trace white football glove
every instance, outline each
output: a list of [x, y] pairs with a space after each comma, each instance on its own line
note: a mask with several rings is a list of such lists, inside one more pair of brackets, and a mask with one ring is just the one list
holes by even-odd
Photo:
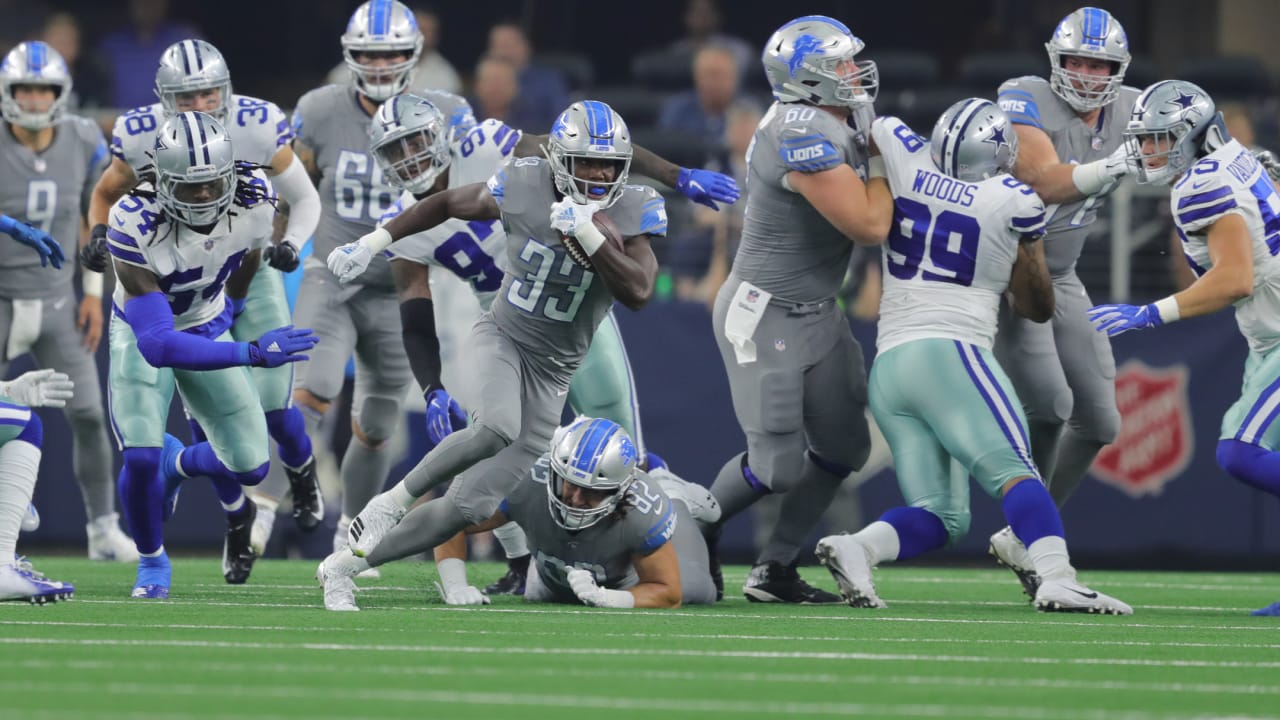
[[550, 217], [551, 227], [564, 234], [576, 236], [580, 228], [591, 225], [593, 215], [600, 209], [599, 203], [577, 204], [571, 198], [566, 197], [560, 201], [552, 204]]
[[74, 384], [67, 374], [58, 372], [52, 369], [43, 369], [28, 372], [9, 382], [0, 382], [0, 393], [8, 396], [18, 403], [30, 407], [51, 407], [60, 408], [65, 407], [67, 401], [73, 397]]
[[576, 568], [568, 568], [565, 573], [571, 588], [580, 601], [589, 606], [596, 607], [604, 607], [605, 597], [605, 590], [599, 587], [592, 572]]
[[334, 249], [327, 258], [328, 267], [341, 283], [345, 284], [350, 282], [364, 272], [371, 262], [373, 254], [369, 246], [360, 240], [342, 245]]
[[470, 606], [487, 605], [491, 603], [491, 599], [479, 589], [474, 586], [465, 585], [451, 586], [447, 588], [439, 582], [436, 582], [436, 587], [447, 605], [462, 606]]

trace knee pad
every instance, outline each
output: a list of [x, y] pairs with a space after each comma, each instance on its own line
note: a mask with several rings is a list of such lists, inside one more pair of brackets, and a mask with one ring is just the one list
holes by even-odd
[[258, 467], [246, 472], [232, 472], [231, 477], [244, 486], [257, 486], [266, 476], [269, 469], [269, 462], [264, 462]]
[[806, 453], [809, 460], [817, 467], [832, 477], [837, 484], [860, 467], [866, 460], [866, 455], [869, 450], [869, 446], [866, 451], [861, 453], [861, 462], [856, 465], [847, 465], [833, 459], [825, 459], [810, 449]]
[[32, 411], [28, 420], [25, 424], [22, 431], [13, 439], [29, 443], [37, 448], [41, 448], [43, 439], [43, 424], [39, 417]]
[[1116, 406], [1113, 404], [1108, 406], [1099, 406], [1091, 408], [1076, 408], [1082, 412], [1074, 413], [1069, 423], [1069, 427], [1079, 435], [1103, 445], [1111, 444], [1118, 437], [1121, 426], [1121, 416]]
[[511, 428], [504, 428], [500, 426], [491, 424], [483, 420], [478, 420], [472, 427], [476, 432], [476, 437], [484, 437], [483, 441], [478, 440], [475, 442], [484, 442], [488, 446], [492, 447], [492, 454], [496, 454], [500, 450], [512, 444], [519, 433], [513, 432]]
[[1061, 425], [1071, 419], [1074, 407], [1074, 398], [1070, 388], [1063, 383], [1061, 387], [1051, 388], [1041, 388], [1036, 391], [1027, 393], [1019, 397], [1023, 404], [1025, 415], [1029, 423], [1041, 423]]
[[944, 496], [935, 496], [927, 501], [921, 507], [941, 520], [947, 532], [947, 545], [953, 545], [967, 535], [971, 522], [971, 515], [968, 508], [954, 508], [945, 503], [948, 498]]
[[784, 493], [795, 485], [804, 470], [804, 452], [749, 452], [744, 461], [744, 474], [750, 472], [758, 482], [774, 493]]
[[379, 396], [368, 396], [363, 399], [356, 421], [360, 429], [368, 439], [371, 444], [376, 445], [390, 438], [399, 423], [401, 414], [401, 404], [399, 400], [391, 397]]
[[66, 412], [68, 420], [78, 432], [81, 426], [100, 426], [105, 425], [105, 415], [101, 405], [96, 404], [85, 407], [67, 407]]

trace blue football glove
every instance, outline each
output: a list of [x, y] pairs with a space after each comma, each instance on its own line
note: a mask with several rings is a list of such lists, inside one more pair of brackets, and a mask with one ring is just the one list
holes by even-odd
[[1106, 304], [1093, 307], [1088, 312], [1089, 319], [1098, 331], [1113, 337], [1128, 331], [1156, 327], [1164, 324], [1154, 303], [1142, 306], [1122, 304]]
[[719, 210], [716, 201], [728, 204], [734, 204], [740, 197], [740, 191], [734, 179], [721, 173], [698, 169], [680, 168], [676, 187], [684, 195], [695, 202], [709, 207], [714, 210]]
[[44, 231], [6, 216], [0, 216], [0, 231], [9, 234], [15, 240], [34, 249], [40, 256], [42, 266], [46, 266], [51, 262], [55, 268], [61, 268], [65, 255], [63, 249], [57, 241]]
[[426, 399], [426, 421], [428, 438], [432, 445], [436, 445], [453, 432], [465, 428], [467, 424], [467, 417], [458, 403], [442, 388], [437, 388], [428, 392]]
[[249, 344], [249, 365], [272, 368], [288, 363], [310, 359], [307, 355], [296, 354], [311, 349], [320, 339], [308, 328], [295, 328], [291, 325], [267, 331], [257, 340]]

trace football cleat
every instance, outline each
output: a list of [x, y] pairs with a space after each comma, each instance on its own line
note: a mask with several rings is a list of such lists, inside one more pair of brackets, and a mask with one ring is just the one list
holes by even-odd
[[162, 520], [166, 521], [170, 519], [176, 511], [180, 490], [185, 477], [180, 471], [178, 466], [179, 456], [185, 445], [178, 439], [170, 434], [165, 433], [160, 468], [165, 487], [165, 501], [162, 512]]
[[74, 588], [71, 584], [51, 580], [32, 568], [24, 559], [16, 558], [13, 563], [0, 564], [0, 601], [22, 600], [34, 604], [45, 604], [70, 599], [74, 593]]
[[86, 525], [88, 540], [88, 554], [90, 559], [99, 561], [136, 562], [139, 557], [135, 544], [118, 526], [119, 513], [111, 513], [95, 518]]
[[1091, 589], [1079, 583], [1073, 572], [1054, 578], [1046, 578], [1041, 582], [1036, 594], [1035, 603], [1036, 609], [1045, 612], [1073, 612], [1120, 615], [1132, 615], [1133, 609], [1126, 603]]
[[845, 601], [852, 607], [861, 608], [884, 608], [888, 606], [878, 597], [872, 578], [871, 567], [864, 545], [852, 535], [843, 534], [824, 537], [818, 543], [815, 553], [820, 561], [829, 571], [835, 580]]
[[258, 557], [262, 557], [273, 530], [277, 512], [278, 504], [274, 501], [264, 497], [251, 496], [252, 502], [257, 506], [255, 519], [251, 531], [250, 544]]
[[819, 604], [833, 604], [842, 602], [842, 597], [810, 585], [801, 578], [794, 563], [788, 566], [774, 561], [754, 565], [743, 586], [743, 592], [749, 601], [756, 602], [798, 604], [810, 605]]
[[407, 511], [391, 499], [388, 493], [383, 492], [374, 497], [352, 521], [348, 530], [348, 544], [353, 553], [360, 557], [364, 557], [376, 547], [386, 533], [399, 523]]
[[140, 557], [138, 563], [136, 582], [131, 594], [131, 598], [148, 599], [167, 599], [169, 595], [169, 589], [171, 581], [171, 564], [166, 552], [154, 557]]
[[312, 456], [302, 467], [296, 470], [285, 467], [285, 471], [289, 481], [292, 500], [292, 516], [298, 528], [305, 532], [312, 532], [324, 519], [324, 502], [319, 486], [315, 466], [315, 460]]
[[663, 466], [649, 470], [649, 476], [655, 480], [669, 498], [683, 502], [689, 511], [692, 518], [702, 523], [714, 523], [719, 521], [721, 514], [720, 505], [709, 489], [701, 485], [684, 480]]
[[[339, 519], [333, 541], [333, 550], [335, 553], [349, 549], [348, 543], [350, 520], [344, 516]], [[379, 569], [370, 567], [359, 574], [357, 577], [364, 579], [377, 579], [381, 577]]]
[[1025, 547], [1008, 526], [990, 536], [988, 553], [995, 558], [998, 563], [1009, 568], [1015, 574], [1022, 586], [1025, 594], [1034, 601], [1041, 582]]
[[1251, 612], [1251, 615], [1257, 616], [1280, 617], [1280, 602], [1276, 602], [1268, 606]]
[[483, 592], [487, 595], [506, 595], [523, 596], [525, 592], [531, 554], [526, 554], [520, 557], [507, 559], [508, 570], [503, 576], [493, 583], [485, 587]]
[[40, 524], [40, 516], [34, 504], [29, 503], [27, 510], [22, 519], [20, 527], [20, 532], [33, 532], [39, 528]]
[[316, 572], [316, 579], [323, 588], [325, 609], [332, 611], [359, 611], [355, 599], [356, 586], [353, 579], [361, 570], [361, 566], [367, 569], [368, 565], [345, 549], [334, 553], [324, 559], [319, 565]]
[[228, 518], [228, 527], [225, 537], [222, 562], [222, 570], [227, 584], [243, 584], [248, 580], [257, 557], [252, 545], [252, 530], [257, 514], [257, 505], [246, 498], [244, 505], [246, 512], [238, 519]]

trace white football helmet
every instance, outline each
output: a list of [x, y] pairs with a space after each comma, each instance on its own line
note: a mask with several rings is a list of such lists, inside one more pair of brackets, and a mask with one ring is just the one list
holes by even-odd
[[[33, 131], [47, 128], [57, 121], [65, 107], [73, 84], [65, 60], [52, 48], [41, 41], [28, 41], [20, 44], [8, 53], [0, 65], [0, 111], [5, 121]], [[14, 88], [18, 85], [37, 85], [53, 87], [55, 98], [50, 107], [41, 113], [23, 109], [14, 96]]]
[[[636, 478], [638, 453], [630, 437], [617, 423], [604, 419], [580, 418], [565, 428], [559, 429], [553, 439], [550, 457], [550, 480], [547, 484], [548, 502], [552, 518], [561, 527], [568, 530], [579, 530], [592, 526], [615, 511]], [[590, 491], [599, 501], [592, 507], [583, 508], [571, 506], [563, 500], [565, 482]]]
[[[403, 4], [394, 0], [369, 0], [355, 10], [341, 39], [345, 62], [351, 72], [356, 89], [373, 101], [380, 103], [407, 89], [423, 46], [423, 39], [412, 11]], [[392, 65], [378, 66], [361, 63], [354, 58], [357, 53], [392, 53], [408, 54], [407, 60]]]

